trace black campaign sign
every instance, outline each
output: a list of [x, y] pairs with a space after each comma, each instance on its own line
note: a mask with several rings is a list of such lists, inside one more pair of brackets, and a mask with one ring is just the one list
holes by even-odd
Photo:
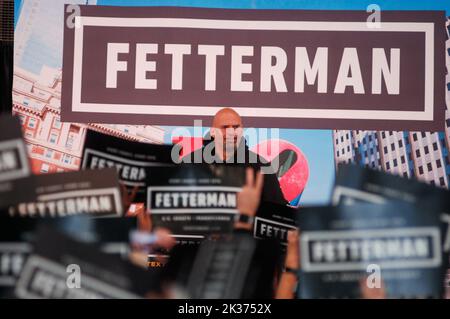
[[7, 116], [2, 116], [0, 119], [0, 124], [2, 128], [0, 136], [0, 182], [27, 176], [30, 174], [26, 149], [24, 144], [18, 119]]
[[[383, 20], [377, 23], [368, 22], [368, 13], [364, 11], [260, 10], [193, 8], [80, 6], [80, 15], [75, 18], [78, 28], [64, 27], [64, 38], [62, 104], [62, 117], [63, 121], [177, 125], [191, 125], [194, 119], [209, 119], [224, 105], [233, 105], [249, 126], [266, 127], [400, 130], [440, 130], [444, 128], [445, 94], [445, 51], [444, 11], [383, 11]], [[70, 19], [70, 10], [66, 10], [66, 19]]]
[[9, 298], [13, 297], [12, 293], [18, 277], [29, 255], [32, 251], [32, 245], [28, 242], [33, 236], [33, 230], [35, 229], [36, 219], [21, 219], [10, 218], [9, 216], [1, 215], [0, 220], [0, 298]]
[[223, 165], [206, 165], [185, 164], [174, 167], [161, 168], [153, 174], [147, 188], [147, 206], [150, 210], [155, 224], [169, 228], [177, 235], [187, 235], [202, 236], [206, 234], [228, 232], [232, 231], [235, 216], [237, 212], [237, 193], [241, 190], [244, 174], [244, 167]]
[[17, 279], [28, 256], [31, 251], [31, 245], [27, 243], [17, 242], [0, 242], [0, 263], [2, 266], [0, 269], [0, 288], [7, 287], [13, 287], [15, 284]]
[[[450, 241], [450, 193], [448, 190], [423, 183], [413, 179], [409, 179], [383, 172], [353, 165], [339, 164], [336, 182], [333, 192], [333, 202], [335, 205], [342, 204], [349, 204], [357, 202], [366, 203], [383, 203], [389, 200], [393, 200], [404, 201], [420, 207], [425, 211], [432, 210], [437, 210], [441, 212], [441, 217], [442, 237], [444, 257], [444, 265], [449, 265]], [[450, 289], [447, 283], [446, 288]]]
[[10, 207], [9, 212], [11, 216], [34, 217], [62, 217], [83, 214], [94, 216], [119, 216], [123, 215], [121, 192], [116, 170], [113, 168], [99, 170], [81, 171], [39, 175], [30, 177], [34, 181], [36, 188], [37, 200], [32, 202], [24, 202]]
[[171, 156], [172, 147], [168, 145], [163, 145], [151, 144], [129, 141], [124, 141], [123, 139], [90, 130], [88, 130], [86, 137], [82, 159], [81, 169], [96, 169], [108, 167], [115, 167], [118, 172], [120, 182], [126, 186], [130, 192], [134, 187], [138, 187], [134, 202], [145, 202], [145, 183], [148, 178], [150, 168], [156, 168], [162, 166], [172, 165]]
[[392, 202], [385, 204], [358, 204], [335, 207], [303, 208], [300, 218], [301, 237], [300, 242], [301, 259], [300, 296], [306, 298], [331, 297], [346, 297], [355, 298], [362, 297], [361, 289], [369, 276], [374, 276], [373, 269], [377, 268], [379, 276], [378, 280], [384, 284], [387, 297], [442, 297], [442, 284], [444, 277], [443, 257], [441, 243], [441, 231], [438, 211], [429, 211], [425, 214], [415, 206], [400, 202]]
[[0, 208], [8, 206], [24, 200], [32, 200], [35, 196], [34, 190], [32, 185], [27, 185], [26, 179], [31, 173], [29, 166], [26, 148], [23, 140], [19, 122], [15, 117], [3, 116], [0, 119], [0, 126], [2, 127], [0, 135]]
[[[39, 229], [34, 242], [33, 252], [28, 258], [22, 270], [16, 285], [15, 294], [20, 298], [81, 299], [100, 298], [134, 298], [143, 297], [146, 293], [154, 290], [158, 286], [157, 275], [148, 272], [123, 260], [119, 257], [103, 253], [97, 245], [78, 242], [69, 237], [62, 234], [47, 226]], [[79, 284], [77, 285], [76, 275], [79, 275]]]
[[253, 233], [255, 238], [275, 238], [285, 245], [287, 242], [288, 231], [297, 229], [296, 222], [297, 209], [288, 206], [262, 201], [255, 216]]
[[339, 164], [336, 182], [333, 192], [333, 204], [345, 204], [357, 202], [368, 203], [383, 203], [389, 200], [393, 200], [404, 201], [420, 207], [424, 210], [437, 210], [442, 212], [441, 217], [443, 232], [443, 249], [447, 254], [450, 250], [450, 193], [448, 190], [423, 183], [413, 179], [409, 179], [376, 170], [368, 169], [354, 165]]
[[95, 240], [102, 252], [110, 255], [114, 255], [126, 260], [128, 259], [129, 249], [129, 234], [131, 230], [136, 228], [136, 219], [131, 217], [123, 218], [92, 218], [88, 215], [77, 215], [72, 217], [56, 218], [12, 218], [8, 216], [0, 216], [0, 297], [13, 297], [12, 293], [18, 278], [29, 255], [33, 253], [33, 247], [32, 243], [37, 233], [37, 229], [43, 225], [50, 226], [64, 233], [75, 237], [81, 240]]

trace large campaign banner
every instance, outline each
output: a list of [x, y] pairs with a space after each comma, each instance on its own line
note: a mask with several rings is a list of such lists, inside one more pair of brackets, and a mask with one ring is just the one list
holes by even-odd
[[[62, 101], [62, 121], [117, 123], [143, 123], [190, 125], [194, 119], [204, 119], [214, 115], [223, 105], [231, 105], [243, 116], [247, 124], [255, 127], [394, 129], [439, 130], [443, 128], [445, 93], [444, 89], [445, 59], [442, 53], [445, 46], [445, 34], [441, 26], [445, 20], [444, 12], [385, 12], [378, 28], [367, 22], [367, 12], [363, 11], [233, 10], [192, 8], [80, 6], [80, 14], [74, 18], [74, 25], [65, 23], [64, 38]], [[66, 20], [72, 13], [66, 9]]]
[[[450, 4], [443, 1], [414, 1], [404, 2], [381, 0], [375, 5], [363, 0], [310, 2], [304, 1], [204, 1], [199, 9], [189, 0], [132, 1], [92, 0], [84, 1], [16, 0], [13, 112], [20, 117], [33, 173], [79, 170], [87, 130], [92, 129], [129, 141], [152, 143], [173, 143], [181, 125], [195, 138], [203, 138], [216, 110], [226, 106], [234, 107], [243, 117], [244, 128], [255, 129], [258, 140], [249, 140], [249, 148], [258, 150], [265, 141], [288, 145], [288, 150], [279, 156], [286, 162], [277, 173], [286, 199], [296, 207], [329, 203], [338, 162], [353, 163], [448, 188], [450, 180], [449, 140], [450, 62]], [[201, 133], [193, 131], [193, 119], [203, 120]], [[257, 136], [267, 128], [277, 129], [277, 134]], [[273, 156], [260, 150], [262, 156]]]

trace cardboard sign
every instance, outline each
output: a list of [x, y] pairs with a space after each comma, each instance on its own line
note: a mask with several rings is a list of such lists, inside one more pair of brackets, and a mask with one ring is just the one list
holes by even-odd
[[297, 209], [288, 206], [280, 205], [269, 202], [261, 202], [254, 220], [254, 228], [253, 232], [255, 238], [275, 238], [285, 245], [287, 242], [287, 237], [288, 231], [297, 229], [296, 222]]
[[428, 211], [425, 215], [421, 208], [407, 203], [391, 201], [385, 204], [358, 204], [329, 207], [303, 208], [299, 218], [299, 226], [301, 230], [300, 246], [301, 258], [300, 286], [299, 297], [304, 298], [362, 298], [360, 282], [365, 286], [367, 278], [376, 279], [384, 284], [386, 297], [402, 298], [423, 297], [442, 298], [444, 273], [439, 211]]
[[78, 242], [60, 233], [49, 227], [44, 227], [39, 230], [35, 240], [34, 249], [23, 268], [15, 290], [17, 297], [24, 298], [76, 299], [83, 298], [138, 298], [144, 296], [148, 293], [158, 289], [159, 285], [157, 273], [153, 272], [148, 272], [125, 261], [118, 257], [109, 255], [101, 252], [97, 245]]
[[130, 231], [137, 228], [135, 218], [91, 218], [86, 215], [78, 215], [74, 216], [61, 218], [13, 218], [6, 216], [0, 216], [0, 265], [0, 295], [6, 297], [14, 297], [13, 292], [16, 282], [28, 257], [32, 252], [32, 242], [36, 235], [36, 229], [41, 225], [48, 225], [67, 235], [82, 241], [95, 243], [99, 245], [101, 251], [109, 255], [116, 255], [126, 260], [130, 251], [129, 242], [129, 235]]
[[84, 171], [69, 172], [39, 175], [30, 177], [34, 182], [36, 186], [37, 201], [31, 202], [20, 203], [14, 206], [10, 207], [9, 212], [11, 216], [44, 217], [63, 217], [84, 214], [97, 217], [114, 216], [123, 216], [123, 210], [119, 183], [116, 170], [113, 168], [108, 169]]
[[335, 186], [333, 192], [333, 204], [350, 204], [355, 202], [370, 203], [383, 203], [389, 200], [395, 200], [407, 202], [422, 208], [425, 213], [436, 210], [441, 212], [441, 219], [443, 230], [443, 248], [445, 253], [450, 252], [450, 192], [442, 188], [438, 188], [412, 179], [408, 179], [398, 176], [374, 170], [364, 168], [354, 165], [345, 165], [341, 164], [339, 167]]
[[357, 165], [339, 164], [332, 199], [333, 205], [359, 202], [382, 203], [388, 200], [394, 200], [405, 201], [417, 205], [422, 205], [427, 208], [431, 205], [437, 209], [445, 210], [446, 207], [450, 208], [450, 194], [447, 190], [426, 184], [413, 179], [409, 179], [376, 170], [364, 168]]
[[168, 145], [159, 145], [128, 141], [124, 141], [123, 139], [89, 130], [88, 129], [86, 136], [82, 158], [81, 169], [96, 169], [110, 167], [114, 167], [117, 169], [120, 182], [126, 186], [129, 192], [135, 187], [139, 187], [138, 188], [134, 202], [145, 202], [145, 181], [150, 178], [149, 174], [149, 169], [164, 166], [172, 165], [171, 154], [172, 147]]
[[[442, 188], [438, 188], [412, 179], [408, 179], [387, 173], [364, 168], [354, 165], [348, 165], [340, 164], [333, 193], [333, 204], [349, 204], [357, 202], [366, 203], [383, 203], [389, 200], [397, 200], [407, 202], [422, 208], [423, 212], [426, 213], [430, 210], [437, 210], [441, 212], [442, 239], [443, 243], [442, 247], [444, 252], [444, 265], [449, 266], [450, 262], [449, 258], [450, 252], [450, 192]], [[444, 285], [450, 294], [450, 286], [447, 280]]]
[[22, 139], [22, 135], [18, 119], [7, 116], [0, 116], [0, 127], [2, 127], [0, 134], [0, 209], [25, 200], [32, 200], [36, 197], [32, 184], [28, 185], [26, 178], [31, 175], [31, 171], [29, 167], [28, 157], [24, 141]]
[[[297, 210], [294, 208], [269, 202], [261, 202], [260, 206], [254, 219], [253, 237], [257, 239], [274, 239], [285, 245], [287, 244], [287, 237], [288, 231], [298, 229], [296, 221]], [[205, 235], [172, 235], [176, 240], [176, 245], [199, 245], [204, 239]], [[155, 254], [149, 255], [149, 267], [154, 268], [162, 267], [170, 257], [170, 252], [164, 251], [160, 254]], [[165, 260], [164, 264], [161, 260]]]
[[[76, 29], [69, 24], [64, 25], [64, 37], [62, 103], [62, 121], [178, 125], [192, 125], [194, 119], [209, 119], [224, 105], [233, 106], [243, 117], [247, 125], [258, 127], [319, 128], [336, 129], [418, 130], [437, 131], [443, 129], [445, 105], [445, 48], [445, 11], [384, 11], [381, 22], [370, 22], [367, 11], [285, 10], [255, 10], [199, 8], [80, 6], [80, 13], [75, 18]], [[65, 19], [72, 19], [71, 10], [66, 10]]]
[[0, 297], [5, 298], [10, 298], [14, 297], [13, 292], [15, 285], [23, 266], [32, 250], [32, 246], [29, 242], [33, 235], [33, 231], [36, 225], [36, 220], [11, 218], [6, 216], [1, 216], [0, 221]]
[[154, 172], [151, 179], [147, 183], [147, 207], [150, 211], [155, 226], [167, 227], [176, 235], [189, 235], [198, 237], [214, 233], [228, 233], [232, 230], [237, 209], [237, 194], [241, 189], [245, 175], [245, 168], [240, 166], [218, 165], [183, 164], [175, 167], [161, 168]]

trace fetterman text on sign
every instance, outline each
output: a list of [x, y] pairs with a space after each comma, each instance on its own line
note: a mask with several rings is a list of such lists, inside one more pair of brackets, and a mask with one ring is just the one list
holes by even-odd
[[[365, 11], [236, 10], [160, 7], [119, 7], [81, 6], [80, 16], [75, 17], [75, 27], [66, 23], [64, 38], [62, 114], [63, 121], [179, 125], [192, 125], [194, 119], [208, 119], [224, 106], [232, 106], [244, 117], [248, 126], [266, 127], [401, 130], [441, 130], [444, 126], [445, 92], [445, 46], [444, 13], [433, 11], [384, 11], [379, 27], [371, 26]], [[74, 17], [66, 13], [66, 19]]]

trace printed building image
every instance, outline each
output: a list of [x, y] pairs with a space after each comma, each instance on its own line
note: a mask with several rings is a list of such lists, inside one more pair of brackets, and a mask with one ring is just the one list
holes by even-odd
[[340, 130], [333, 130], [333, 139], [335, 163], [353, 163], [407, 177], [415, 177], [422, 181], [442, 187], [449, 187], [450, 177], [450, 159], [449, 155], [450, 139], [450, 17], [446, 23], [447, 38], [446, 45], [446, 64], [447, 68], [446, 79], [446, 108], [445, 131], [432, 133], [428, 132], [407, 132]]
[[376, 132], [371, 132], [361, 131], [357, 130], [357, 131], [353, 133], [353, 139], [355, 142], [357, 147], [355, 149], [355, 159], [358, 161], [364, 161], [364, 164], [370, 167], [374, 168], [380, 165], [380, 154], [378, 151], [378, 141], [376, 137]]
[[[355, 155], [357, 151], [354, 146], [353, 142], [352, 131], [342, 130], [334, 130], [333, 133], [334, 146], [334, 150], [335, 158], [339, 159], [339, 163], [345, 163], [349, 164], [351, 163], [355, 163]], [[336, 159], [336, 165], [338, 162]]]
[[[89, 124], [65, 123], [60, 121], [62, 61], [63, 29], [55, 26], [63, 24], [63, 16], [58, 14], [64, 10], [64, 2], [57, 3], [53, 0], [30, 0], [22, 2], [21, 13], [15, 29], [13, 104], [13, 114], [20, 118], [31, 161], [33, 173], [43, 173], [76, 170], [80, 164], [83, 145], [87, 128], [129, 140], [161, 144], [164, 140], [164, 131], [161, 127], [148, 125], [141, 126], [125, 125]], [[96, 4], [97, 0], [75, 0], [72, 4]]]
[[410, 177], [413, 176], [411, 152], [411, 148], [407, 134], [406, 132], [384, 131], [376, 133], [380, 147], [380, 165], [382, 169], [388, 172], [406, 177]]
[[[447, 38], [446, 45], [446, 66], [447, 64], [446, 73], [446, 86], [447, 90], [446, 95], [446, 116], [445, 135], [446, 147], [447, 153], [450, 148], [450, 17], [446, 23]], [[445, 165], [449, 165], [450, 154], [447, 154], [447, 158], [448, 159]]]
[[14, 73], [13, 104], [13, 114], [19, 117], [21, 122], [24, 136], [28, 149], [33, 173], [43, 173], [75, 170], [79, 168], [86, 129], [88, 128], [128, 140], [161, 144], [164, 139], [164, 131], [161, 127], [149, 126], [90, 124], [66, 123], [60, 121], [61, 71], [44, 66], [39, 77], [16, 66]]

